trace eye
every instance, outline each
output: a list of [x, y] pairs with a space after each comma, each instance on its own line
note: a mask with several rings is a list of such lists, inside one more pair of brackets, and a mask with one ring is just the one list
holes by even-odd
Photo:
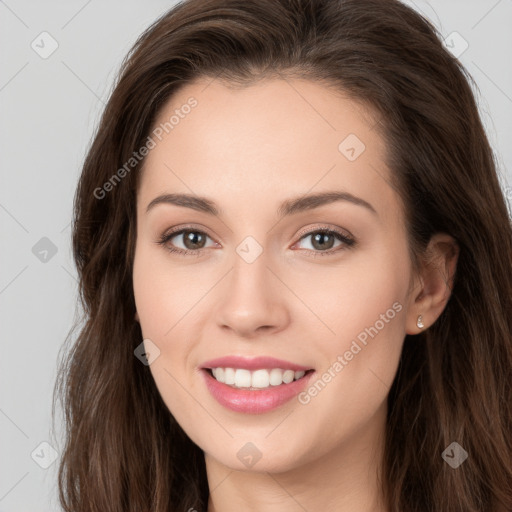
[[[192, 228], [185, 228], [169, 233], [164, 233], [157, 242], [171, 252], [187, 255], [188, 254], [199, 255], [200, 251], [205, 247], [206, 238], [210, 238], [205, 232]], [[185, 247], [184, 248], [176, 247], [174, 243], [172, 245], [168, 243], [175, 238], [182, 241]]]
[[[355, 240], [349, 236], [339, 231], [325, 228], [321, 228], [302, 235], [299, 241], [310, 239], [311, 240], [310, 245], [311, 249], [306, 248], [314, 257], [332, 255], [333, 253], [337, 253], [341, 250], [352, 247], [355, 243]], [[340, 242], [335, 250], [331, 250], [334, 246], [336, 239]]]

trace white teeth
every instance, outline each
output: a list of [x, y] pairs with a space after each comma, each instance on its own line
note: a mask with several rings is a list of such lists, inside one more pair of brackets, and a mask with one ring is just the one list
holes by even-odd
[[246, 369], [222, 368], [212, 368], [211, 370], [214, 377], [217, 381], [239, 388], [252, 388], [261, 389], [280, 385], [284, 383], [287, 384], [304, 377], [306, 371], [281, 370], [283, 369], [275, 368], [269, 370], [265, 369], [256, 370], [252, 372]]
[[285, 383], [289, 383], [293, 381], [294, 379], [294, 371], [292, 370], [286, 370], [283, 374], [283, 382]]
[[250, 387], [251, 385], [251, 373], [249, 370], [243, 369], [236, 369], [235, 374], [235, 381], [234, 385], [237, 387]]
[[252, 378], [251, 383], [252, 387], [259, 388], [264, 388], [269, 387], [269, 372], [264, 369], [260, 369], [262, 370], [257, 370], [252, 373]]
[[235, 370], [232, 368], [226, 368], [224, 374], [225, 380], [223, 381], [227, 384], [231, 385], [235, 384]]
[[222, 368], [217, 368], [216, 371], [215, 375], [216, 379], [220, 382], [225, 382], [224, 371], [224, 369]]
[[270, 384], [273, 386], [281, 385], [283, 381], [282, 379], [283, 375], [283, 370], [279, 369], [272, 369], [270, 372]]

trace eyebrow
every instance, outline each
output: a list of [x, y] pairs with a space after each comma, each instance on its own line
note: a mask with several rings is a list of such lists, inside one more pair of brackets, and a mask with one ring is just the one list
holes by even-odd
[[[280, 205], [277, 211], [279, 218], [295, 214], [339, 201], [345, 201], [364, 208], [370, 211], [378, 217], [378, 214], [374, 207], [369, 203], [361, 198], [344, 191], [332, 191], [302, 196], [286, 200]], [[176, 194], [163, 194], [153, 199], [147, 206], [146, 213], [159, 204], [171, 204], [192, 209], [198, 211], [206, 213], [210, 215], [220, 217], [221, 211], [213, 201], [205, 197], [188, 194]]]

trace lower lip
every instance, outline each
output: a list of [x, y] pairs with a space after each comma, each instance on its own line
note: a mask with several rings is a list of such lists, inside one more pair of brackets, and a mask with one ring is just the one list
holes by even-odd
[[234, 411], [243, 413], [256, 414], [264, 413], [277, 408], [289, 401], [304, 389], [314, 372], [310, 372], [300, 379], [287, 384], [283, 384], [259, 390], [238, 389], [217, 381], [207, 370], [203, 369], [201, 371], [205, 379], [206, 386], [215, 399], [222, 405], [227, 408]]

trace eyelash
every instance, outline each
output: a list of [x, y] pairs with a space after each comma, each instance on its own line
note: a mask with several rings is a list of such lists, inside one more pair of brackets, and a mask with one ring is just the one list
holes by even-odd
[[[312, 235], [320, 233], [323, 234], [335, 235], [344, 245], [337, 247], [339, 248], [322, 251], [307, 249], [302, 249], [313, 253], [311, 257], [335, 255], [342, 250], [348, 249], [354, 247], [356, 243], [354, 239], [336, 230], [325, 228], [320, 228], [300, 234], [299, 241]], [[198, 256], [204, 248], [195, 250], [183, 249], [172, 247], [166, 244], [168, 241], [176, 236], [188, 231], [190, 232], [199, 233], [208, 237], [210, 236], [203, 231], [196, 229], [193, 227], [186, 227], [178, 230], [163, 234], [156, 242], [170, 252], [185, 256], [190, 255], [194, 255]]]

